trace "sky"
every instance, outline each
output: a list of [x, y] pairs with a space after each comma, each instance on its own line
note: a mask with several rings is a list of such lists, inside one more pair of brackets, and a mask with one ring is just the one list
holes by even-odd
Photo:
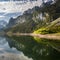
[[[9, 22], [9, 20], [11, 17], [15, 17], [14, 18], [18, 16], [24, 12], [25, 11], [29, 9], [30, 7], [30, 9], [34, 7], [35, 6], [40, 6], [42, 4], [42, 0], [32, 0], [34, 1], [28, 0], [0, 0], [0, 20], [6, 20], [4, 21]], [[47, 0], [44, 1], [46, 2]]]
[[34, 0], [33, 1], [33, 2], [30, 0], [0, 0], [0, 20], [4, 20], [8, 22], [11, 17], [16, 17], [23, 13], [25, 11], [29, 9], [30, 7], [30, 9], [34, 7], [35, 6], [40, 6], [42, 2], [41, 0], [36, 0], [38, 1]]

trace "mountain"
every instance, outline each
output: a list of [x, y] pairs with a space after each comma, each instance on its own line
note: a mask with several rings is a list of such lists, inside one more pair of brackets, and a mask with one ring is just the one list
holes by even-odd
[[[10, 19], [8, 24], [7, 25], [8, 28], [11, 28], [11, 31], [16, 32], [16, 31], [19, 32], [32, 32], [35, 28], [37, 26], [37, 22], [38, 23], [41, 21], [39, 16], [37, 15], [35, 15], [35, 11], [38, 15], [40, 12], [39, 13], [40, 7], [36, 6], [31, 9], [29, 9], [22, 14], [24, 15], [21, 15], [16, 18], [12, 18]], [[39, 18], [34, 18], [37, 17]], [[37, 20], [38, 19], [40, 20]], [[19, 28], [19, 29], [18, 30], [18, 28]]]
[[38, 34], [40, 34], [38, 33], [43, 34], [47, 34], [56, 33], [60, 33], [60, 18], [57, 19], [52, 22], [47, 26], [39, 29], [33, 32]]
[[15, 20], [17, 19], [10, 18], [9, 23], [7, 25], [8, 28], [13, 26], [14, 24], [15, 26]]
[[[50, 27], [47, 27], [51, 25], [51, 22], [55, 21], [57, 19], [57, 22], [59, 17], [60, 17], [60, 13], [57, 13], [57, 11], [59, 11], [59, 7], [60, 5], [58, 4], [57, 6], [56, 5], [57, 3], [51, 4], [51, 2], [50, 3], [48, 2], [48, 4], [47, 3], [42, 3], [42, 6], [39, 7], [38, 6], [36, 6], [31, 9], [29, 9], [24, 12], [23, 15], [21, 15], [14, 19], [14, 18], [11, 18], [8, 25], [7, 26], [10, 26], [10, 29], [7, 30], [11, 32], [15, 32], [16, 33], [16, 32], [20, 32], [20, 33], [30, 33], [34, 31], [34, 32], [37, 32], [38, 33], [46, 34], [46, 33], [54, 33], [57, 32], [59, 30], [59, 27], [58, 28], [56, 28], [56, 30], [54, 31], [55, 28], [52, 28], [52, 30], [50, 29]], [[36, 31], [33, 30], [36, 30]], [[58, 14], [56, 15], [56, 14]], [[57, 16], [59, 16], [57, 17]], [[55, 25], [57, 25], [55, 24]], [[53, 26], [53, 27], [55, 27]], [[55, 6], [56, 6], [56, 7]], [[58, 23], [57, 23], [58, 24]], [[43, 32], [43, 33], [42, 32]]]
[[[11, 18], [7, 26], [11, 28], [10, 30], [13, 32], [30, 32], [34, 30], [32, 29], [34, 29], [36, 24], [32, 19], [32, 15], [30, 14], [24, 14], [20, 16], [19, 16], [16, 18], [15, 19]], [[18, 28], [19, 28], [19, 29], [18, 30]]]

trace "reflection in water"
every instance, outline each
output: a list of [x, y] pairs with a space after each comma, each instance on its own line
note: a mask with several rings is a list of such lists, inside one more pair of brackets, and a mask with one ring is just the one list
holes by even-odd
[[[8, 42], [11, 48], [14, 47], [18, 49], [18, 50], [23, 52], [24, 54], [30, 58], [33, 58], [33, 60], [60, 60], [60, 51], [59, 53], [60, 45], [60, 41], [58, 42], [59, 41], [54, 41], [50, 40], [50, 41], [46, 39], [32, 38], [34, 37], [26, 36], [22, 36], [18, 37], [15, 36], [11, 37], [13, 39], [8, 40]], [[9, 43], [9, 41], [10, 41], [10, 42]], [[11, 46], [11, 44], [12, 44], [12, 45]], [[53, 49], [53, 47], [54, 47], [54, 48]]]
[[21, 51], [19, 51], [15, 48], [13, 46], [11, 49], [9, 45], [8, 42], [12, 44], [13, 42], [8, 39], [5, 37], [0, 37], [0, 60], [34, 60], [31, 58], [29, 58], [24, 55]]
[[34, 38], [30, 36], [21, 36], [19, 37], [13, 36], [11, 37], [0, 37], [0, 60], [60, 60], [60, 41], [54, 41], [50, 40], [50, 41], [46, 39], [42, 39], [34, 37]]
[[34, 37], [34, 41], [35, 40], [39, 43], [46, 44], [44, 45], [50, 46], [60, 52], [60, 40], [55, 40], [51, 39], [53, 40], [49, 39], [43, 39], [36, 37]]

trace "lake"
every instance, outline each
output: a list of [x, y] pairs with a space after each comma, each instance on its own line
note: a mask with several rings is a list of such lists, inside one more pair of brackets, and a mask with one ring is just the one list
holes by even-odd
[[56, 40], [46, 39], [42, 39], [37, 37], [27, 36], [14, 36], [8, 37], [4, 36], [0, 36], [0, 60], [60, 60], [60, 41]]

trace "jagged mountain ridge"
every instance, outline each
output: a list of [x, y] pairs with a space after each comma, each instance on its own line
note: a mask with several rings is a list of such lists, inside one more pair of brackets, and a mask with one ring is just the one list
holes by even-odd
[[[56, 15], [54, 15], [54, 14], [56, 14], [56, 11], [57, 9], [54, 7], [55, 6], [55, 4], [53, 4], [51, 5], [51, 3], [50, 4], [44, 3], [45, 6], [39, 7], [38, 6], [35, 6], [34, 8], [31, 9], [29, 9], [23, 13], [23, 15], [19, 16], [17, 18], [13, 20], [13, 23], [11, 24], [11, 22], [10, 21], [8, 25], [11, 24], [12, 28], [11, 28], [11, 32], [24, 32], [25, 33], [25, 32], [32, 32], [36, 27], [37, 26], [38, 29], [40, 26], [46, 26], [46, 22], [47, 24], [53, 21], [53, 20], [51, 21], [51, 19], [49, 17], [48, 13], [50, 14], [50, 12], [53, 13], [53, 15], [52, 15], [52, 19], [56, 20], [55, 19], [59, 17], [54, 18]], [[45, 20], [41, 20], [40, 16], [41, 12], [45, 12], [45, 13], [42, 13], [43, 15], [42, 18], [44, 18]], [[47, 16], [45, 15], [47, 13]], [[46, 17], [48, 18], [46, 19]], [[46, 7], [47, 6], [47, 8]], [[49, 9], [47, 10], [47, 9]], [[37, 25], [38, 24], [38, 26]], [[54, 8], [53, 7], [54, 7]], [[50, 10], [51, 9], [51, 10]], [[55, 10], [56, 9], [56, 10]], [[55, 10], [55, 11], [54, 10]], [[12, 20], [12, 19], [11, 19]], [[49, 20], [48, 20], [49, 19]], [[47, 20], [48, 20], [48, 21]], [[50, 21], [49, 21], [50, 20]]]
[[22, 14], [24, 15], [21, 15], [16, 18], [10, 18], [9, 22], [7, 26], [10, 27], [11, 27], [17, 24], [23, 24], [23, 23], [28, 21], [29, 20], [33, 20], [32, 17], [33, 19], [33, 15], [34, 11], [39, 11], [40, 9], [41, 8], [37, 6], [33, 7], [35, 8], [29, 9]]

